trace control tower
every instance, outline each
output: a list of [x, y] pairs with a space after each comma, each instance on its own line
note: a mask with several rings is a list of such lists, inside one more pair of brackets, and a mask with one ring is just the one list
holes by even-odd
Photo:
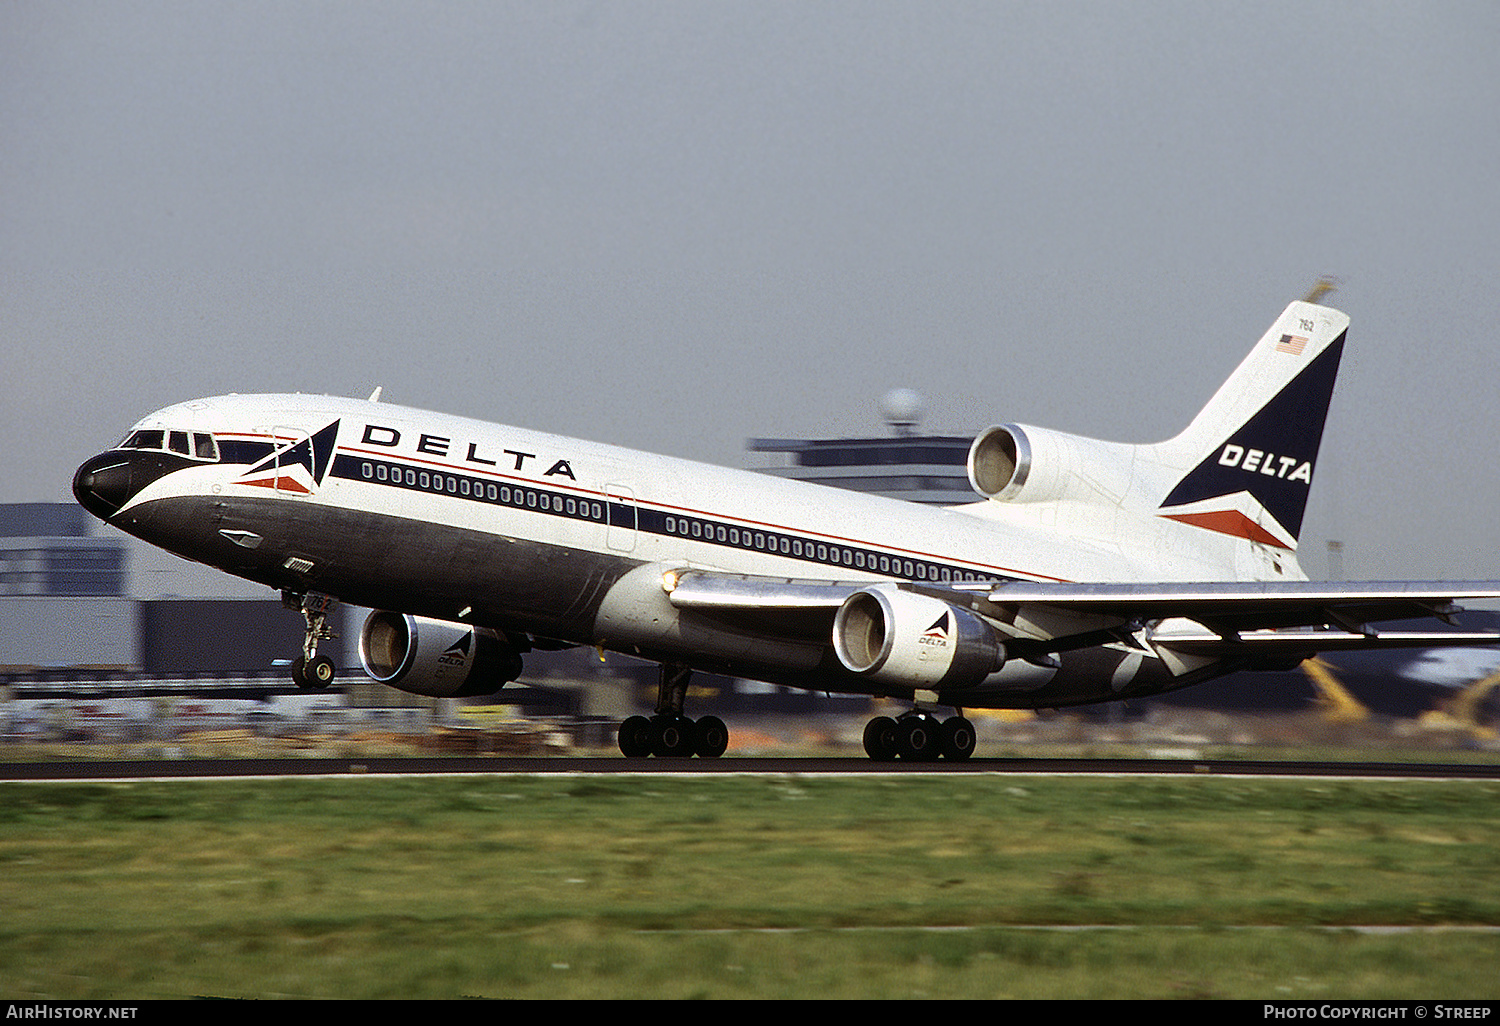
[[758, 438], [747, 441], [747, 451], [787, 454], [787, 465], [753, 468], [767, 474], [933, 505], [952, 505], [980, 499], [968, 482], [966, 463], [972, 436], [936, 436], [917, 433], [925, 407], [921, 396], [909, 389], [893, 389], [880, 399], [879, 410], [891, 433], [885, 437], [830, 439], [790, 439]]

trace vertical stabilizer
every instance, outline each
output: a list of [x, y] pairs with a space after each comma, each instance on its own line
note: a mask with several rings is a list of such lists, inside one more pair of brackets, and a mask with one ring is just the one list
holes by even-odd
[[1182, 434], [1152, 448], [1156, 460], [1183, 472], [1158, 507], [1157, 515], [1203, 529], [1290, 551], [1296, 550], [1349, 320], [1343, 312], [1305, 302], [1293, 302]]

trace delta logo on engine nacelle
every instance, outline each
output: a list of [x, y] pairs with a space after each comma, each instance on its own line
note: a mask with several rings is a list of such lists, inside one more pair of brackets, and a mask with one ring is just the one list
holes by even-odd
[[464, 667], [468, 662], [470, 655], [470, 644], [473, 636], [472, 632], [466, 632], [452, 645], [437, 657], [437, 661], [445, 666]]
[[947, 648], [951, 631], [951, 615], [950, 611], [945, 611], [933, 624], [922, 633], [918, 640], [919, 645], [929, 648]]

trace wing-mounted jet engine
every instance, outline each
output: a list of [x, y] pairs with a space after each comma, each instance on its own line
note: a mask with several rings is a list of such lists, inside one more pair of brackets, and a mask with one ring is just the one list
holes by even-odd
[[941, 600], [886, 585], [876, 585], [853, 593], [842, 604], [834, 620], [833, 645], [840, 662], [850, 671], [896, 687], [940, 691], [961, 690], [976, 685], [1005, 665], [1005, 652], [994, 630], [972, 613]]
[[[942, 600], [887, 585], [876, 585], [853, 593], [842, 603], [835, 617], [832, 637], [835, 654], [846, 669], [877, 682], [899, 688], [950, 694], [974, 687], [1005, 664], [1006, 652], [994, 629], [972, 613]], [[879, 761], [901, 758], [926, 761], [941, 756], [957, 762], [969, 758], [976, 744], [973, 724], [961, 713], [942, 721], [916, 708], [895, 719], [879, 715], [867, 724], [863, 742], [868, 755]]]
[[371, 613], [360, 632], [360, 656], [365, 670], [374, 681], [412, 693], [432, 697], [461, 697], [493, 694], [522, 673], [522, 657], [505, 638], [489, 630], [446, 621], [378, 610]]

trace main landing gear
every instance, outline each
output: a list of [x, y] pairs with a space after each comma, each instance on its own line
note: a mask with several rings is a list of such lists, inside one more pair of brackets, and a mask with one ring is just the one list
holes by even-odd
[[896, 718], [882, 716], [872, 719], [866, 726], [863, 739], [865, 749], [870, 758], [877, 761], [891, 761], [897, 758], [908, 761], [934, 761], [940, 758], [956, 761], [968, 760], [975, 748], [976, 737], [973, 725], [958, 709], [955, 715], [941, 721], [932, 714], [916, 708]]
[[303, 615], [306, 625], [302, 654], [292, 664], [292, 679], [299, 688], [313, 690], [325, 690], [335, 678], [338, 667], [330, 657], [317, 655], [318, 642], [335, 637], [327, 621], [337, 606], [337, 601], [329, 596], [312, 593], [300, 596], [283, 591], [283, 604], [289, 608], [298, 609]]
[[691, 672], [690, 668], [675, 664], [662, 664], [656, 714], [650, 718], [638, 715], [629, 717], [620, 724], [618, 739], [621, 752], [628, 758], [643, 758], [648, 756], [686, 758], [696, 755], [702, 758], [718, 758], [727, 749], [728, 727], [716, 716], [705, 716], [695, 721], [683, 715], [683, 705]]
[[[628, 758], [658, 758], [719, 758], [727, 748], [728, 731], [723, 721], [714, 715], [694, 720], [683, 715], [683, 704], [692, 670], [676, 663], [661, 665], [656, 713], [650, 717], [635, 715], [624, 720], [619, 727], [618, 741], [621, 752]], [[864, 732], [864, 746], [871, 759], [888, 762], [899, 758], [906, 761], [968, 760], [976, 748], [976, 736], [973, 724], [956, 707], [954, 715], [943, 720], [923, 709], [915, 708], [895, 718], [880, 716], [869, 721]]]

